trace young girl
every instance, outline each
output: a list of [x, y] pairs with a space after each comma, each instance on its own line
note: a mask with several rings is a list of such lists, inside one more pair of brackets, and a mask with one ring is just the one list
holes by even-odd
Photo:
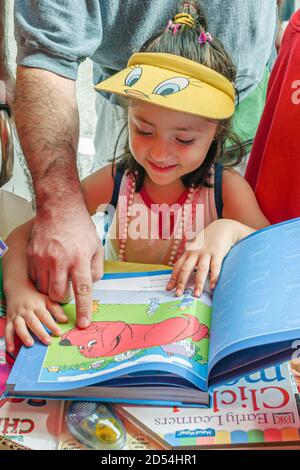
[[[176, 295], [181, 295], [192, 271], [197, 268], [194, 295], [200, 296], [209, 270], [211, 288], [215, 287], [223, 259], [234, 243], [255, 230], [269, 224], [260, 210], [250, 187], [240, 175], [229, 167], [240, 161], [240, 154], [235, 159], [225, 153], [224, 146], [226, 138], [235, 139], [230, 132], [230, 118], [234, 112], [235, 96], [233, 84], [236, 72], [233, 64], [220, 42], [209, 33], [204, 15], [194, 2], [185, 2], [179, 14], [169, 21], [164, 31], [148, 41], [141, 52], [132, 56], [127, 68], [97, 86], [98, 90], [112, 92], [126, 98], [129, 137], [127, 154], [118, 164], [114, 163], [98, 171], [84, 180], [82, 186], [87, 209], [91, 215], [110, 204], [116, 208], [105, 244], [106, 258], [125, 261], [166, 264], [175, 267], [167, 289], [176, 289]], [[15, 332], [27, 346], [34, 344], [29, 329], [48, 345], [52, 341], [42, 323], [55, 335], [61, 334], [55, 320], [62, 322], [67, 320], [61, 307], [36, 290], [27, 275], [25, 248], [31, 224], [27, 223], [16, 230], [8, 239], [9, 251], [3, 260], [4, 286], [7, 302], [7, 317], [6, 340], [9, 351], [13, 350], [13, 336]], [[221, 159], [225, 161], [224, 171], [220, 163]], [[16, 286], [16, 275], [19, 281]]]

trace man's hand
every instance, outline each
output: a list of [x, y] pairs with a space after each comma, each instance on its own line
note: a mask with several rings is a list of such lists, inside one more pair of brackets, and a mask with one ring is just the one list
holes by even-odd
[[103, 273], [103, 249], [100, 241], [96, 234], [95, 228], [85, 208], [73, 202], [72, 209], [68, 207], [60, 211], [59, 218], [40, 210], [36, 216], [30, 238], [28, 249], [28, 257], [29, 275], [36, 284], [41, 292], [48, 295], [52, 301], [63, 303], [68, 300], [69, 282], [72, 281], [76, 304], [76, 310], [77, 326], [84, 328], [90, 324], [92, 309], [92, 282], [101, 278]]

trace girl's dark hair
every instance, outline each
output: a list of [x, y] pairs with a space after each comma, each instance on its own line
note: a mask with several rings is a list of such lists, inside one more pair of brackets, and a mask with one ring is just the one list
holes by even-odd
[[[194, 18], [194, 27], [182, 25], [178, 31], [174, 34], [171, 28], [163, 30], [148, 40], [139, 52], [166, 53], [175, 54], [197, 62], [212, 69], [226, 77], [230, 82], [234, 83], [236, 78], [237, 71], [235, 66], [221, 42], [215, 36], [211, 42], [210, 41], [200, 45], [198, 39], [201, 32], [208, 32], [208, 27], [207, 20], [203, 10], [196, 0], [184, 1], [179, 13], [188, 13]], [[231, 131], [232, 119], [230, 118], [219, 121], [217, 133], [211, 145], [204, 161], [199, 168], [181, 178], [185, 187], [190, 187], [190, 185], [212, 187], [209, 182], [211, 174], [211, 168], [215, 162], [220, 162], [227, 166], [233, 166], [241, 163], [244, 154], [242, 143], [238, 136]], [[139, 165], [131, 154], [128, 145], [120, 163], [132, 173], [136, 180], [136, 190], [139, 191], [143, 185], [145, 174], [144, 168]]]

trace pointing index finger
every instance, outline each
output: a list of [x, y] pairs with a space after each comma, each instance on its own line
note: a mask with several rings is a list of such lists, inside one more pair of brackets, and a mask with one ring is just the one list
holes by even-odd
[[72, 273], [72, 282], [74, 291], [76, 306], [76, 323], [79, 328], [85, 328], [89, 326], [91, 320], [92, 308], [92, 279], [91, 270], [89, 265], [84, 265], [86, 266], [81, 266], [80, 271], [74, 269]]

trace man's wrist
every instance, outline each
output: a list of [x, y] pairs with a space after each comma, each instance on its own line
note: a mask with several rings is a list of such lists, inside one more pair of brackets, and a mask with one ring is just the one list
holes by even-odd
[[40, 216], [46, 215], [52, 217], [56, 217], [62, 213], [66, 214], [67, 212], [73, 213], [74, 210], [79, 211], [80, 207], [86, 211], [86, 207], [84, 202], [83, 193], [82, 195], [80, 183], [77, 188], [71, 191], [68, 189], [64, 191], [47, 191], [44, 189], [36, 193], [36, 210], [37, 216], [42, 215]]
[[70, 195], [67, 191], [66, 193], [61, 193], [56, 195], [48, 194], [46, 196], [45, 192], [40, 198], [36, 198], [36, 210], [37, 214], [44, 212], [55, 213], [65, 212], [79, 206], [85, 206], [84, 199], [81, 193], [77, 194], [71, 193]]
[[[60, 168], [58, 165], [55, 172], [48, 168], [46, 175], [37, 175], [33, 180], [36, 199], [36, 203], [37, 209], [45, 206], [52, 205], [53, 203], [59, 206], [69, 204], [74, 201], [77, 205], [79, 201], [83, 201], [83, 197], [80, 183], [76, 167], [73, 168], [62, 165]], [[50, 166], [54, 167], [53, 162]]]

